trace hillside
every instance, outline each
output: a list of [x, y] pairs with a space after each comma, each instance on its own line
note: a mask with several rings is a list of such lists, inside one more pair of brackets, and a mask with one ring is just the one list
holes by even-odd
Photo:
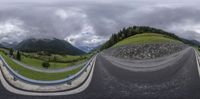
[[52, 39], [38, 39], [30, 38], [32, 39], [28, 39], [21, 42], [16, 46], [16, 49], [19, 50], [26, 52], [37, 52], [42, 51], [56, 54], [60, 54], [77, 55], [84, 54], [84, 52], [79, 49], [75, 47], [69, 43], [63, 40], [55, 39], [56, 38]]
[[146, 26], [131, 26], [133, 27], [124, 28], [118, 32], [113, 34], [112, 35], [109, 40], [105, 43], [103, 45], [100, 49], [101, 50], [103, 50], [111, 47], [122, 40], [135, 35], [139, 34], [148, 33], [152, 33], [161, 34], [165, 36], [166, 37], [180, 41], [186, 44], [188, 44], [194, 46], [198, 46], [200, 45], [199, 41], [198, 43], [193, 41], [182, 38], [181, 38], [177, 36], [173, 33], [167, 32], [163, 30], [150, 27]]
[[131, 36], [123, 40], [118, 42], [114, 45], [111, 47], [117, 47], [127, 45], [139, 44], [150, 43], [162, 43], [169, 42], [173, 43], [171, 42], [176, 43], [182, 43], [182, 42], [169, 37], [169, 36], [164, 35], [160, 34], [152, 33], [144, 33], [140, 34], [137, 34], [133, 36]]
[[0, 44], [0, 48], [6, 48], [1, 44]]
[[6, 48], [15, 48], [16, 47], [18, 43], [16, 42], [10, 43], [4, 42], [0, 43]]

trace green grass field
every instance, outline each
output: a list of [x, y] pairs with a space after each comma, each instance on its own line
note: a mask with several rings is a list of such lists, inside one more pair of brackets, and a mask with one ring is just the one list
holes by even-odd
[[[22, 63], [38, 68], [43, 68], [42, 64], [44, 61], [39, 59], [33, 58], [22, 56], [21, 61]], [[52, 62], [48, 62], [50, 63], [50, 67], [47, 69], [57, 69], [66, 68], [66, 67], [75, 65], [83, 62], [87, 60], [79, 60], [81, 61], [73, 62], [66, 63]]]
[[45, 61], [55, 61], [54, 58], [56, 58], [56, 61], [59, 62], [67, 62], [79, 60], [90, 57], [90, 55], [88, 54], [78, 56], [80, 55], [73, 55], [75, 56], [71, 55], [65, 55], [51, 54], [51, 56], [45, 55], [41, 55], [37, 53], [29, 53], [23, 52], [23, 56], [29, 57], [30, 58], [34, 58]]
[[28, 78], [30, 78], [36, 80], [42, 80], [46, 81], [57, 80], [65, 78], [70, 75], [72, 75], [78, 72], [82, 67], [66, 72], [56, 73], [45, 73], [41, 72], [33, 71], [29, 69], [27, 69], [19, 65], [14, 62], [7, 56], [1, 52], [2, 53], [0, 53], [5, 60], [11, 68], [20, 74]]
[[161, 34], [151, 33], [141, 33], [143, 34], [138, 34], [134, 36], [132, 36], [123, 40], [112, 46], [113, 47], [119, 47], [125, 45], [139, 44], [150, 43], [157, 43], [168, 42], [181, 43], [183, 43], [179, 41], [166, 36]]
[[[21, 62], [27, 65], [37, 68], [43, 68], [42, 63], [46, 61], [50, 63], [50, 67], [47, 69], [60, 69], [75, 65], [77, 65], [81, 63], [85, 62], [93, 55], [91, 54], [87, 54], [79, 56], [77, 55], [78, 56], [69, 55], [65, 55], [51, 54], [51, 56], [45, 55], [40, 55], [37, 53], [29, 53], [23, 52], [23, 54], [21, 54]], [[16, 57], [17, 52], [15, 50], [14, 54]], [[56, 62], [55, 60], [54, 58], [56, 58]]]

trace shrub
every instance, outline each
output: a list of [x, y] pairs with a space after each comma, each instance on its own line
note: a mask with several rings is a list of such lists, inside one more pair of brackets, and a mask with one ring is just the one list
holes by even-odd
[[6, 55], [8, 55], [7, 52], [4, 51], [3, 53]]
[[49, 62], [43, 62], [42, 65], [44, 68], [49, 68], [50, 66]]

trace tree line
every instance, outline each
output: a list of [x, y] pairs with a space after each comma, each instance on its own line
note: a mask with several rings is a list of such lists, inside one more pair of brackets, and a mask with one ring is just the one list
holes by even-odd
[[21, 61], [21, 53], [18, 49], [16, 54], [15, 56], [14, 51], [11, 47], [9, 50], [9, 56], [14, 58], [18, 60], [19, 61]]

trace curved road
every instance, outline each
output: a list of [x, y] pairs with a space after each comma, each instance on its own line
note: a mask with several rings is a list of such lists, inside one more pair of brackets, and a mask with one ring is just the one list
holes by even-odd
[[135, 72], [120, 68], [114, 65], [100, 55], [98, 56], [96, 61], [95, 68], [92, 80], [88, 88], [84, 91], [78, 94], [66, 96], [45, 97], [25, 96], [13, 94], [4, 89], [4, 88], [0, 83], [0, 93], [1, 99], [131, 99], [186, 99], [200, 99], [200, 80], [197, 68], [195, 53], [193, 49], [189, 49], [183, 56], [183, 57], [169, 68], [165, 68], [161, 70], [157, 71], [143, 72]]

